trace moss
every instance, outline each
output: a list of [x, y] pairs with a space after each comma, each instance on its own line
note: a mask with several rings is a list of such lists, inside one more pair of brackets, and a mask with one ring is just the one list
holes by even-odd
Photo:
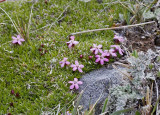
[[[59, 65], [59, 61], [63, 59], [63, 57], [67, 57], [71, 63], [78, 59], [85, 67], [83, 71], [88, 72], [94, 69], [101, 67], [94, 63], [94, 59], [89, 61], [88, 56], [92, 55], [89, 50], [90, 46], [94, 43], [98, 44], [102, 44], [104, 49], [107, 49], [113, 41], [112, 41], [114, 33], [111, 31], [104, 31], [84, 34], [75, 36], [78, 41], [80, 42], [75, 49], [71, 50], [68, 49], [66, 43], [69, 39], [68, 40], [68, 35], [74, 32], [91, 29], [103, 28], [107, 26], [107, 25], [112, 26], [113, 22], [108, 19], [109, 15], [112, 14], [114, 15], [113, 20], [118, 19], [118, 15], [122, 10], [120, 6], [115, 6], [109, 9], [114, 12], [108, 12], [103, 6], [103, 4], [99, 4], [96, 0], [86, 3], [75, 0], [51, 0], [46, 4], [43, 0], [39, 0], [39, 2], [31, 3], [33, 2], [23, 2], [19, 1], [13, 2], [6, 2], [0, 3], [0, 7], [4, 9], [12, 19], [24, 33], [22, 34], [26, 35], [32, 4], [33, 6], [33, 13], [31, 18], [30, 33], [29, 32], [30, 38], [20, 46], [11, 44], [12, 37], [18, 34], [12, 24], [11, 21], [4, 12], [0, 9], [0, 24], [0, 34], [0, 91], [1, 93], [0, 98], [1, 102], [0, 107], [0, 113], [3, 114], [9, 113], [16, 114], [40, 114], [42, 110], [45, 111], [49, 110], [53, 108], [59, 103], [63, 106], [65, 103], [72, 104], [68, 102], [70, 102], [77, 94], [69, 90], [68, 81], [73, 79], [75, 77], [79, 78], [83, 75], [75, 71], [74, 74], [70, 68], [62, 69]], [[10, 90], [14, 89], [16, 93], [19, 92], [21, 98], [16, 98], [15, 96], [10, 94]], [[52, 74], [49, 74], [51, 70], [51, 65], [50, 60], [54, 58], [57, 60], [52, 66], [53, 66]], [[39, 49], [43, 43], [44, 45], [43, 51], [47, 50], [48, 52], [43, 55], [39, 50]], [[9, 103], [14, 102], [14, 107], [10, 107]], [[84, 58], [80, 60], [78, 56], [82, 54]]]

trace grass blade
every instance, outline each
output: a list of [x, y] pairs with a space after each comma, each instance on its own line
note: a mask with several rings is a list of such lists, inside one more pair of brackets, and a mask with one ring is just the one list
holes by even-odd
[[102, 113], [105, 112], [106, 106], [107, 106], [108, 98], [106, 98], [106, 99], [103, 106], [102, 111]]
[[159, 100], [157, 100], [152, 112], [151, 115], [153, 115], [156, 110], [158, 104], [160, 99], [160, 95], [158, 99]]
[[72, 112], [72, 115], [76, 115], [77, 109], [79, 105], [80, 101], [82, 97], [82, 95], [84, 91], [82, 90], [77, 100], [76, 106], [74, 108]]
[[111, 114], [112, 115], [119, 115], [123, 113], [126, 113], [132, 110], [134, 108], [128, 108], [130, 109], [125, 109], [117, 111]]
[[136, 110], [135, 115], [141, 115], [141, 114], [138, 110], [137, 112]]

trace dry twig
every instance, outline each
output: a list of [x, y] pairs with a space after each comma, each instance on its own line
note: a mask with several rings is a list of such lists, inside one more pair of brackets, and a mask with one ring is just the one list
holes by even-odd
[[122, 29], [134, 27], [139, 26], [150, 24], [155, 23], [155, 21], [151, 21], [149, 22], [141, 23], [132, 25], [122, 26], [118, 27], [104, 28], [99, 29], [87, 30], [79, 32], [73, 33], [69, 34], [71, 35], [74, 35], [86, 33], [99, 31], [108, 30], [113, 30]]

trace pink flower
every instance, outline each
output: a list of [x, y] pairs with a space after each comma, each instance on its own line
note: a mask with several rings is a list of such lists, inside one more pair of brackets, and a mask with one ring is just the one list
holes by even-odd
[[82, 71], [83, 73], [82, 68], [84, 68], [84, 65], [80, 65], [78, 61], [75, 61], [75, 64], [73, 64], [70, 66], [74, 69], [72, 70], [75, 71], [77, 70], [82, 73]]
[[98, 63], [98, 62], [102, 65], [104, 65], [104, 62], [108, 62], [110, 60], [105, 57], [108, 56], [104, 53], [100, 54], [102, 55], [96, 55], [95, 57], [97, 58], [95, 62]]
[[66, 60], [69, 59], [64, 57], [62, 61], [59, 62], [60, 65], [61, 63], [61, 67], [65, 67], [63, 66], [68, 65], [70, 64], [70, 62]]
[[79, 89], [79, 83], [80, 85], [84, 83], [82, 81], [78, 81], [78, 79], [76, 78], [74, 78], [74, 81], [71, 81], [67, 82], [72, 84], [72, 86], [71, 84], [70, 89], [73, 89], [75, 86], [75, 89]]
[[71, 35], [70, 40], [69, 42], [66, 42], [69, 48], [73, 47], [79, 43], [79, 42], [74, 40], [75, 38], [76, 37], [72, 36]]
[[102, 45], [98, 45], [98, 46], [95, 44], [93, 44], [93, 48], [90, 49], [90, 51], [92, 51], [95, 55], [99, 53], [99, 52], [102, 53], [103, 52], [101, 48], [102, 48]]
[[114, 42], [120, 43], [124, 42], [124, 38], [122, 36], [114, 35], [113, 41], [114, 40], [116, 41]]
[[111, 54], [110, 54], [109, 50], [104, 50], [104, 52], [103, 53], [107, 56], [105, 57], [109, 58]]
[[123, 51], [124, 52], [119, 45], [111, 45], [112, 48], [115, 48], [115, 52], [117, 52], [118, 51], [120, 55], [123, 55]]
[[110, 58], [110, 56], [114, 57], [118, 56], [117, 55], [114, 49], [109, 49], [111, 50], [104, 50], [104, 54], [105, 53], [107, 58]]
[[26, 41], [24, 39], [19, 36], [21, 35], [17, 35], [17, 37], [12, 36], [13, 41], [12, 42], [13, 44], [17, 44], [17, 42], [20, 46], [22, 43], [22, 42]]

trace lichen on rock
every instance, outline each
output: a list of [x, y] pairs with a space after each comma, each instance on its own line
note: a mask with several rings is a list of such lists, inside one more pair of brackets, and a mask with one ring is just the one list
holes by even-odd
[[[149, 65], [152, 61], [157, 55], [156, 53], [149, 49], [146, 53], [143, 52], [139, 52], [137, 58], [133, 56], [127, 58], [128, 63], [130, 64], [130, 68], [127, 70], [130, 75], [133, 79], [131, 80], [127, 80], [120, 85], [116, 87], [110, 89], [109, 94], [109, 98], [108, 105], [106, 111], [108, 111], [108, 113], [111, 113], [115, 111], [122, 110], [128, 108], [134, 107], [136, 104], [137, 100], [142, 99], [145, 95], [146, 90], [147, 86], [148, 79], [150, 79], [154, 80], [155, 78], [154, 73], [146, 71]], [[133, 110], [132, 113], [134, 112]]]

